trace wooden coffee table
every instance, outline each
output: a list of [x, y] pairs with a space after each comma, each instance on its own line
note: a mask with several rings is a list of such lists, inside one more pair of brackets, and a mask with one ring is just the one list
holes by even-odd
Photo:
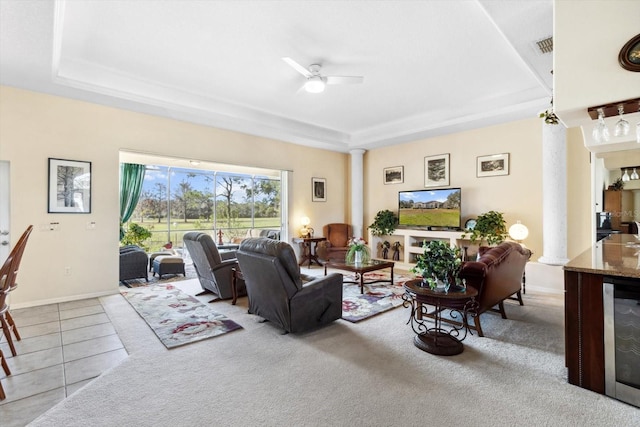
[[[414, 344], [422, 350], [432, 354], [441, 355], [456, 355], [463, 351], [463, 341], [469, 329], [467, 315], [477, 316], [478, 303], [475, 299], [477, 292], [475, 288], [468, 286], [463, 290], [447, 292], [432, 290], [427, 286], [422, 286], [422, 279], [409, 280], [404, 284], [405, 292], [403, 298], [405, 307], [411, 307], [411, 316], [409, 321], [415, 333]], [[451, 310], [461, 315], [461, 321], [458, 326], [453, 326], [449, 329], [445, 329], [442, 324], [442, 311], [447, 309]], [[427, 325], [423, 317], [429, 317], [434, 320], [435, 326]], [[434, 312], [428, 313], [425, 304], [435, 307]]]
[[[356, 274], [356, 281], [344, 281], [344, 283], [360, 283], [361, 295], [363, 292], [364, 284], [387, 282], [393, 284], [393, 275], [394, 263], [392, 262], [376, 260], [371, 260], [365, 263], [348, 263], [345, 261], [329, 260], [324, 265], [324, 269], [325, 277], [327, 274], [327, 267], [353, 272]], [[365, 273], [383, 269], [390, 268], [391, 270], [390, 279], [372, 280], [365, 281], [364, 276]]]

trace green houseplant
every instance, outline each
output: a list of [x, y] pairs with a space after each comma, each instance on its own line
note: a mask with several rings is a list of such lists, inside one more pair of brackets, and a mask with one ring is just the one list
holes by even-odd
[[152, 233], [146, 228], [135, 223], [129, 222], [128, 229], [121, 240], [121, 245], [135, 245], [139, 246], [145, 250], [149, 250], [147, 246], [143, 244], [144, 241], [152, 237]]
[[478, 243], [482, 244], [483, 241], [486, 241], [488, 245], [495, 245], [504, 241], [508, 234], [505, 221], [502, 213], [494, 211], [489, 211], [489, 212], [482, 214], [477, 217], [475, 227], [471, 229], [466, 229], [464, 234], [462, 236], [463, 239], [469, 238], [472, 243]]
[[395, 213], [389, 210], [380, 210], [376, 215], [373, 223], [368, 226], [374, 236], [378, 236], [391, 235], [395, 230], [397, 226], [398, 222], [398, 218]]
[[457, 285], [460, 280], [458, 276], [462, 265], [461, 252], [458, 247], [452, 247], [448, 242], [439, 240], [430, 241], [423, 241], [423, 253], [418, 255], [416, 264], [410, 271], [423, 277], [423, 283], [428, 284], [431, 289], [435, 289], [439, 287], [443, 287], [445, 291], [449, 290], [450, 285], [455, 284]]

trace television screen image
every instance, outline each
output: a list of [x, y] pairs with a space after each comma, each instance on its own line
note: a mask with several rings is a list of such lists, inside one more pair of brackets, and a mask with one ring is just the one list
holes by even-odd
[[399, 192], [399, 225], [404, 226], [450, 228], [460, 228], [461, 216], [461, 188], [450, 188], [446, 189], [403, 191]]

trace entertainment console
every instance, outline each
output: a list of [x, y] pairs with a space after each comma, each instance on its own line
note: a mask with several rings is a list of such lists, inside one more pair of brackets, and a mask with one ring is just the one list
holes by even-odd
[[[392, 245], [388, 253], [388, 260], [393, 261], [394, 247], [394, 242], [399, 242], [401, 246], [399, 254], [399, 260], [395, 260], [396, 268], [408, 270], [414, 266], [416, 262], [416, 256], [423, 253], [422, 245], [422, 241], [439, 240], [447, 241], [452, 245], [462, 248], [471, 248], [472, 246], [468, 240], [462, 238], [464, 230], [450, 231], [452, 230], [443, 231], [416, 229], [405, 229], [399, 228], [394, 231], [393, 235], [387, 236], [373, 236], [369, 231], [369, 240], [372, 258], [382, 259], [382, 242], [387, 241]], [[477, 243], [475, 247], [477, 252]]]

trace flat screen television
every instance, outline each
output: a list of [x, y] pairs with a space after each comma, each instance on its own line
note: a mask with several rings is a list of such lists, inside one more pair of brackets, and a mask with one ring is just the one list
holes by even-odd
[[429, 228], [450, 229], [459, 229], [461, 226], [461, 188], [449, 188], [447, 189], [439, 189], [408, 191], [399, 191], [399, 209], [398, 214], [400, 226], [411, 227]]

